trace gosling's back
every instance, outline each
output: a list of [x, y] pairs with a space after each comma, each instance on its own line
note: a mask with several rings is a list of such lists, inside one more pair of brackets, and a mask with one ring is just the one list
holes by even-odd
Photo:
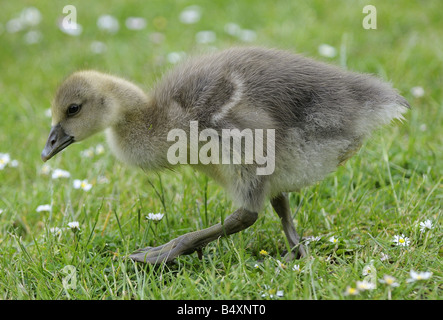
[[283, 51], [259, 48], [235, 48], [187, 60], [165, 76], [155, 89], [153, 96], [158, 106], [174, 106], [179, 109], [176, 126], [189, 126], [189, 121], [198, 121], [201, 129], [212, 128], [220, 131], [225, 128], [275, 129], [275, 171], [272, 175], [257, 177], [249, 166], [242, 166], [240, 175], [238, 167], [228, 166], [220, 168], [206, 166], [202, 169], [215, 178], [222, 176], [222, 181], [241, 204], [248, 203], [252, 205], [261, 199], [286, 191], [294, 191], [322, 179], [356, 152], [370, 132], [396, 118], [402, 119], [401, 115], [409, 105], [390, 85], [372, 76], [346, 71], [334, 66]]
[[171, 100], [176, 101], [185, 110], [198, 117], [200, 121], [206, 120], [212, 126], [226, 117], [231, 119], [235, 114], [231, 109], [240, 104], [251, 106], [258, 112], [263, 111], [271, 115], [281, 129], [297, 127], [307, 131], [330, 136], [332, 131], [352, 131], [352, 122], [364, 115], [366, 122], [359, 124], [369, 130], [391, 120], [386, 118], [386, 105], [396, 105], [391, 118], [398, 117], [405, 107], [409, 107], [408, 102], [388, 84], [370, 75], [346, 71], [338, 67], [284, 51], [251, 47], [235, 48], [200, 56], [187, 60], [164, 77], [155, 90], [161, 105], [169, 105]]

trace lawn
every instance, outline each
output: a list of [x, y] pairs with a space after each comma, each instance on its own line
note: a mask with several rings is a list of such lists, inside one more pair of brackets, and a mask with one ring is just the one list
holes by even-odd
[[[365, 1], [237, 1], [45, 1], [1, 1], [0, 19], [0, 299], [264, 299], [287, 300], [309, 299], [334, 300], [357, 299], [394, 300], [441, 299], [443, 286], [442, 255], [443, 91], [442, 1], [370, 1], [377, 10], [377, 29], [365, 29], [363, 25]], [[39, 159], [52, 123], [47, 113], [57, 86], [70, 72], [81, 69], [96, 69], [130, 79], [147, 90], [170, 68], [186, 55], [230, 47], [236, 45], [257, 45], [290, 50], [355, 71], [375, 74], [393, 84], [412, 105], [403, 123], [395, 123], [375, 133], [354, 157], [323, 181], [290, 196], [296, 226], [307, 244], [308, 256], [287, 264], [281, 262], [286, 246], [280, 223], [271, 206], [267, 205], [254, 225], [245, 231], [214, 242], [205, 247], [201, 261], [196, 254], [179, 257], [174, 263], [153, 267], [133, 262], [125, 257], [137, 248], [162, 244], [184, 233], [208, 227], [219, 222], [236, 209], [221, 187], [203, 175], [185, 167], [180, 171], [155, 173], [125, 166], [113, 159], [102, 134], [72, 146], [45, 164]], [[60, 26], [74, 11], [62, 11], [67, 4], [75, 6], [77, 30], [70, 34]], [[146, 219], [149, 213], [165, 214], [160, 221]], [[77, 180], [87, 180], [89, 191], [78, 187]]]

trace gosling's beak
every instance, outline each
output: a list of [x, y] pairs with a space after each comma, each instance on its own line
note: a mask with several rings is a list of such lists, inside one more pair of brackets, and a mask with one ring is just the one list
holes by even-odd
[[41, 154], [41, 159], [45, 162], [74, 142], [74, 137], [67, 135], [59, 123], [51, 128], [47, 142]]

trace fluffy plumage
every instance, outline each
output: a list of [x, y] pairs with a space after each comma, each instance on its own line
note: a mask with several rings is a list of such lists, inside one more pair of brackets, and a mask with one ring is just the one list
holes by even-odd
[[[409, 104], [390, 85], [372, 76], [351, 72], [284, 51], [259, 48], [235, 48], [189, 59], [165, 75], [148, 95], [127, 80], [93, 71], [80, 71], [67, 78], [59, 88], [53, 104], [53, 132], [41, 156], [45, 161], [58, 152], [56, 138], [60, 136], [71, 137], [72, 142], [82, 140], [99, 131], [106, 130], [107, 139], [114, 154], [123, 162], [152, 170], [172, 167], [167, 158], [167, 151], [171, 144], [166, 138], [171, 129], [182, 129], [190, 136], [190, 121], [198, 121], [200, 131], [210, 128], [217, 131], [221, 140], [222, 129], [275, 129], [275, 171], [270, 175], [256, 175], [256, 169], [261, 166], [256, 161], [252, 164], [195, 164], [195, 168], [204, 172], [222, 184], [237, 203], [242, 217], [249, 216], [243, 227], [252, 224], [266, 200], [273, 200], [273, 206], [282, 218], [283, 226], [291, 244], [299, 246], [292, 220], [286, 219], [289, 209], [284, 192], [296, 191], [322, 179], [356, 152], [372, 131], [396, 119], [401, 119]], [[177, 255], [193, 251], [207, 241], [187, 245], [176, 255], [176, 244], [184, 242], [178, 238], [159, 249], [148, 248], [136, 260], [151, 262], [168, 261]], [[76, 115], [67, 115], [67, 108], [73, 104], [81, 105], [81, 109]], [[240, 226], [233, 222], [232, 231]], [[198, 237], [203, 237], [203, 230]]]

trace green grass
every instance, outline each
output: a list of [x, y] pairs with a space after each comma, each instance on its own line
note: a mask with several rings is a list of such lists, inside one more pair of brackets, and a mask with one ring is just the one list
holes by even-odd
[[[62, 15], [63, 2], [2, 1], [0, 16], [0, 153], [7, 153], [19, 162], [17, 167], [6, 166], [0, 173], [0, 280], [0, 299], [269, 299], [271, 294], [278, 299], [442, 299], [442, 174], [443, 116], [442, 67], [443, 59], [441, 1], [371, 1], [377, 8], [377, 30], [362, 29], [364, 1], [219, 1], [70, 1], [77, 9], [77, 22], [83, 26], [83, 33], [78, 38], [61, 33], [56, 22]], [[84, 68], [98, 69], [132, 79], [147, 90], [171, 65], [165, 58], [169, 52], [191, 52], [227, 47], [243, 43], [223, 30], [229, 21], [256, 32], [257, 37], [253, 44], [292, 50], [357, 71], [374, 73], [394, 84], [413, 106], [403, 123], [389, 126], [376, 133], [350, 161], [325, 180], [290, 197], [297, 228], [305, 236], [320, 236], [321, 240], [310, 243], [308, 256], [281, 269], [277, 263], [286, 247], [283, 233], [276, 215], [268, 204], [253, 226], [243, 232], [207, 245], [201, 261], [194, 255], [180, 257], [172, 264], [152, 268], [123, 258], [137, 248], [162, 244], [179, 235], [215, 224], [235, 209], [221, 188], [204, 176], [184, 167], [180, 172], [148, 173], [119, 164], [109, 152], [89, 158], [81, 157], [80, 152], [104, 142], [102, 134], [72, 146], [49, 162], [50, 167], [70, 171], [71, 178], [55, 179], [41, 173], [40, 154], [50, 129], [50, 120], [45, 114], [57, 85], [72, 71]], [[26, 7], [36, 5], [43, 16], [40, 25], [10, 34], [5, 25]], [[372, 261], [378, 288], [350, 296], [345, 295], [346, 287], [353, 287], [364, 278], [362, 271]], [[107, 12], [120, 21], [120, 31], [111, 35], [96, 28], [97, 17]], [[196, 4], [202, 8], [201, 21], [190, 25], [183, 25], [177, 17], [184, 8]], [[128, 30], [123, 23], [128, 16], [144, 16], [147, 20], [147, 28], [139, 31]], [[209, 45], [196, 44], [195, 34], [203, 29], [216, 32], [217, 40]], [[337, 57], [327, 58], [318, 55], [318, 45], [328, 43], [338, 49]], [[433, 272], [431, 279], [407, 282], [410, 270]], [[73, 189], [73, 179], [87, 179], [94, 185], [89, 192]], [[64, 229], [59, 237], [52, 235], [50, 228], [66, 228], [72, 220], [80, 223], [80, 232]], [[41, 32], [41, 41], [27, 45], [24, 37], [30, 29]], [[101, 54], [91, 53], [90, 46], [93, 41], [105, 42], [108, 51]], [[386, 274], [395, 277], [399, 286], [392, 289], [379, 282]], [[166, 215], [157, 225], [144, 218], [150, 212], [161, 212]], [[410, 246], [394, 246], [393, 237], [401, 234], [410, 238]], [[409, 90], [416, 86], [424, 87], [425, 95], [416, 99]], [[153, 32], [161, 33], [165, 40], [157, 45], [148, 39]], [[419, 222], [432, 221], [434, 228], [420, 233]], [[52, 212], [35, 212], [41, 204], [52, 204]], [[70, 273], [66, 266], [73, 266], [76, 279], [68, 281]], [[332, 235], [339, 240], [334, 244], [327, 241]], [[299, 265], [301, 271], [292, 271], [293, 264]], [[389, 255], [389, 259], [381, 260], [381, 253]], [[274, 296], [282, 289], [283, 297]]]

